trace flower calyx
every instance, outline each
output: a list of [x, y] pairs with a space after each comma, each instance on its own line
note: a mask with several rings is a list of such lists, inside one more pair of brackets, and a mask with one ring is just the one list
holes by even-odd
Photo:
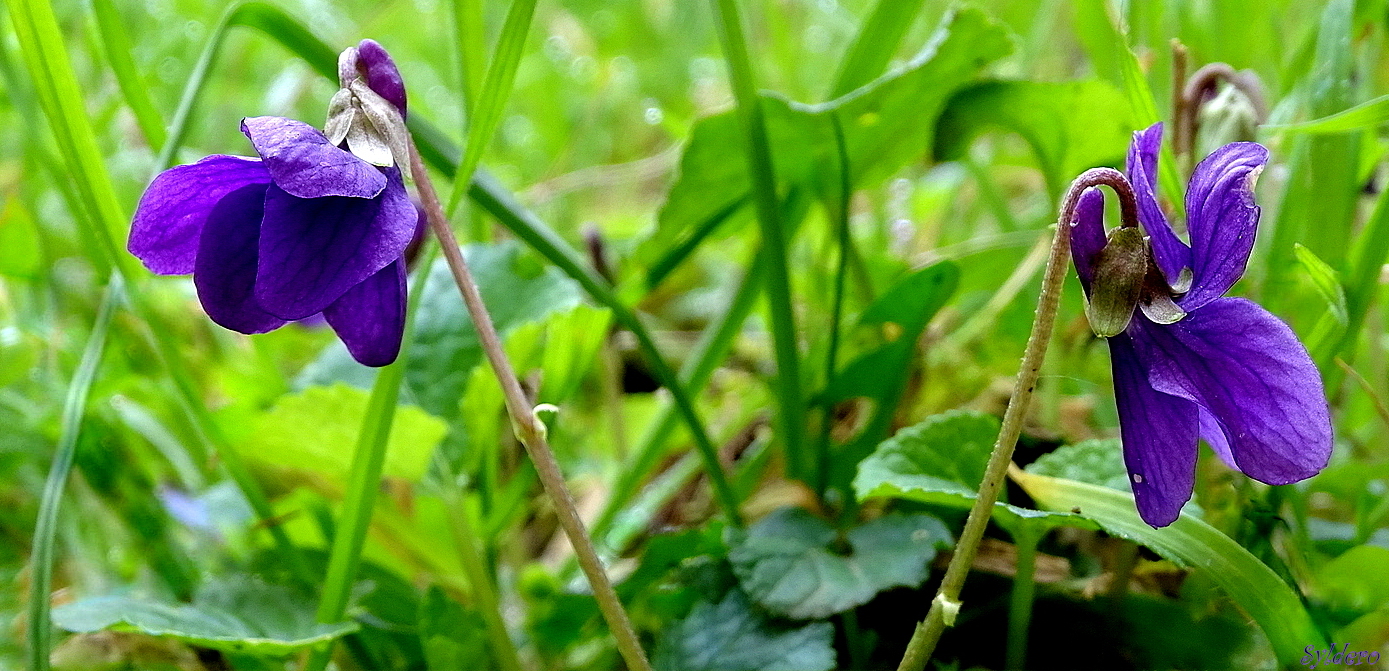
[[357, 47], [350, 47], [340, 54], [338, 68], [341, 88], [330, 100], [324, 133], [332, 144], [345, 147], [351, 153], [366, 162], [383, 167], [397, 166], [409, 177], [409, 135], [400, 109], [370, 87], [361, 69]]
[[1090, 292], [1085, 311], [1093, 332], [1099, 337], [1108, 338], [1124, 332], [1132, 319], [1136, 306], [1151, 322], [1171, 325], [1187, 315], [1172, 298], [1179, 293], [1170, 286], [1155, 262], [1150, 241], [1137, 226], [1121, 226], [1110, 231], [1105, 245], [1094, 259]]

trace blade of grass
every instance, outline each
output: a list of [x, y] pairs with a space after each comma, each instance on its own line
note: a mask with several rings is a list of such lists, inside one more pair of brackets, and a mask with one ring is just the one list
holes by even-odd
[[[96, 244], [85, 250], [95, 267], [112, 274], [131, 278], [132, 260], [120, 251], [115, 241], [116, 230], [123, 233], [127, 219], [118, 202], [98, 147], [52, 8], [46, 0], [7, 0], [21, 45], [41, 105], [58, 142], [61, 155], [76, 190], [81, 207], [74, 214]], [[204, 443], [214, 447], [260, 520], [267, 525], [278, 549], [297, 576], [314, 583], [301, 554], [275, 522], [272, 508], [237, 451], [229, 449], [197, 393], [197, 389], [174, 343], [169, 341], [166, 330], [156, 327], [153, 310], [147, 304], [136, 282], [124, 286], [131, 309], [149, 327], [146, 332], [179, 393], [177, 399]], [[165, 149], [176, 145], [172, 138]]]
[[486, 42], [482, 0], [454, 0], [452, 4], [455, 27], [456, 47], [459, 60], [461, 88], [463, 95], [465, 110], [462, 136], [467, 137], [472, 115], [479, 106], [479, 91], [482, 84], [485, 62], [485, 46]]
[[69, 386], [63, 409], [61, 431], [53, 462], [43, 491], [34, 533], [31, 566], [32, 583], [29, 598], [29, 668], [33, 671], [48, 671], [52, 639], [52, 624], [50, 612], [57, 519], [64, 489], [74, 462], [83, 419], [90, 393], [104, 350], [106, 337], [122, 292], [120, 276], [115, 274], [108, 283], [101, 302], [94, 325], [78, 367]]
[[463, 158], [456, 175], [446, 211], [451, 218], [468, 190], [474, 172], [488, 143], [494, 135], [501, 118], [507, 98], [510, 94], [537, 0], [513, 0], [507, 15], [476, 104], [472, 106], [473, 117], [469, 119]]
[[131, 55], [132, 47], [121, 17], [111, 0], [92, 0], [92, 11], [107, 58], [118, 85], [142, 132], [151, 148], [158, 152], [165, 143], [167, 136], [162, 117], [153, 105], [147, 89]]
[[[827, 203], [833, 213], [830, 219], [835, 227], [838, 250], [838, 262], [835, 274], [826, 361], [825, 383], [829, 385], [836, 375], [842, 315], [850, 245], [849, 212], [853, 189], [850, 179], [850, 164], [842, 124], [838, 114], [833, 112], [829, 116], [834, 133], [837, 155], [837, 168], [839, 179], [839, 194], [833, 203]], [[831, 431], [833, 427], [833, 404], [826, 403], [822, 409], [822, 427], [816, 446], [815, 490], [822, 500], [829, 484]]]
[[779, 210], [775, 174], [761, 104], [756, 92], [753, 73], [736, 0], [711, 0], [724, 53], [728, 63], [730, 82], [746, 144], [744, 149], [753, 183], [752, 188], [761, 234], [761, 243], [767, 254], [765, 268], [767, 297], [777, 370], [775, 388], [778, 404], [778, 431], [790, 475], [802, 479], [808, 477], [803, 437], [804, 404], [799, 373], [799, 356], [787, 259], [787, 250]]
[[925, 0], [879, 0], [859, 31], [845, 56], [833, 88], [830, 92], [829, 99], [835, 99], [873, 80], [884, 72], [902, 39], [925, 4]]

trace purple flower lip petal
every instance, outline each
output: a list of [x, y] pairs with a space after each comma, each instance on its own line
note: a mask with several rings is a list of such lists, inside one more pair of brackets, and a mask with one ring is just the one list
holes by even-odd
[[331, 144], [321, 132], [306, 123], [279, 117], [248, 117], [242, 120], [242, 130], [260, 155], [276, 186], [293, 196], [308, 199], [333, 196], [372, 199], [386, 188], [386, 176], [374, 166]]
[[[1254, 199], [1254, 183], [1269, 158], [1266, 148], [1254, 143], [1232, 143], [1210, 154], [1194, 170], [1185, 200], [1190, 246], [1175, 235], [1157, 201], [1156, 178], [1162, 126], [1158, 124], [1136, 134], [1127, 159], [1128, 175], [1139, 201], [1139, 216], [1159, 278], [1148, 284], [1166, 290], [1141, 302], [1123, 332], [1108, 338], [1124, 454], [1140, 516], [1155, 528], [1174, 522], [1193, 490], [1198, 439], [1205, 439], [1224, 462], [1252, 478], [1268, 484], [1288, 484], [1313, 476], [1327, 465], [1334, 437], [1320, 375], [1306, 350], [1287, 325], [1252, 301], [1222, 297], [1244, 273], [1261, 213]], [[1103, 228], [1103, 194], [1097, 190], [1082, 195], [1072, 227], [1072, 256], [1087, 296], [1094, 295], [1098, 259], [1108, 243]]]

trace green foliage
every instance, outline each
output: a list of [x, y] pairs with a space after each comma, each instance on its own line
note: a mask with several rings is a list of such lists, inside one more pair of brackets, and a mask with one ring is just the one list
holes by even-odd
[[895, 587], [917, 587], [927, 577], [929, 564], [938, 548], [949, 547], [952, 535], [939, 520], [928, 515], [892, 514], [840, 532], [825, 521], [800, 508], [783, 508], [774, 512], [745, 531], [733, 531], [728, 556], [743, 589], [752, 600], [774, 614], [800, 620], [826, 617], [865, 604], [881, 591]]
[[[253, 420], [246, 434], [237, 444], [248, 459], [268, 465], [320, 473], [340, 482], [346, 478], [352, 455], [351, 448], [360, 429], [360, 419], [368, 406], [368, 393], [342, 383], [326, 387], [310, 387], [301, 392], [284, 396], [270, 409]], [[414, 406], [401, 406], [397, 410], [391, 429], [383, 474], [389, 477], [418, 480], [428, 467], [434, 450], [447, 432], [445, 423]]]
[[285, 587], [270, 585], [242, 576], [221, 579], [207, 583], [191, 604], [180, 604], [115, 595], [91, 597], [55, 609], [53, 616], [59, 627], [76, 632], [92, 632], [107, 629], [138, 632], [155, 636], [168, 636], [195, 645], [223, 651], [277, 656], [289, 654], [304, 647], [332, 640], [357, 630], [358, 625], [353, 622], [322, 624], [315, 622], [312, 603]]
[[664, 634], [653, 661], [654, 667], [660, 671], [826, 671], [836, 667], [832, 625], [824, 622], [789, 627], [772, 623], [754, 611], [746, 596], [734, 589], [717, 602], [704, 601], [697, 604], [687, 617], [671, 626]]

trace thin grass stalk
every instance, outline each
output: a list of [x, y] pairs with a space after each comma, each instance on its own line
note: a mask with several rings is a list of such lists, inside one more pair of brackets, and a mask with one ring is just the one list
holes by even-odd
[[767, 252], [766, 287], [777, 370], [775, 388], [778, 404], [778, 428], [788, 467], [793, 477], [807, 478], [806, 451], [803, 437], [805, 409], [799, 371], [799, 356], [787, 259], [787, 251], [779, 209], [773, 162], [759, 97], [756, 92], [753, 73], [736, 0], [711, 0], [724, 53], [728, 62], [730, 81], [746, 145], [745, 150], [750, 172], [762, 243]]
[[416, 178], [416, 185], [433, 233], [439, 241], [477, 333], [480, 344], [501, 387], [514, 432], [531, 458], [543, 487], [556, 507], [558, 520], [573, 548], [590, 585], [599, 608], [613, 634], [618, 650], [631, 670], [647, 671], [651, 669], [641, 645], [587, 533], [554, 455], [548, 444], [544, 425], [537, 418], [504, 351], [502, 344], [460, 249], [419, 153], [411, 142], [411, 168]]
[[[829, 385], [833, 382], [837, 367], [837, 359], [840, 340], [841, 323], [851, 240], [849, 225], [850, 203], [853, 191], [849, 171], [850, 164], [842, 124], [837, 113], [831, 112], [829, 116], [834, 133], [837, 155], [840, 191], [834, 204], [833, 217], [838, 248], [837, 268], [835, 274], [826, 361], [825, 384]], [[833, 406], [827, 403], [823, 409], [823, 421], [819, 438], [816, 445], [815, 490], [822, 501], [829, 483], [831, 434], [833, 427]]]
[[105, 348], [106, 338], [122, 293], [120, 275], [113, 275], [107, 285], [90, 335], [78, 367], [69, 386], [63, 409], [61, 431], [52, 466], [44, 486], [34, 533], [31, 560], [32, 584], [30, 588], [28, 613], [29, 619], [28, 646], [29, 668], [33, 671], [48, 671], [53, 636], [50, 612], [57, 520], [64, 489], [75, 460], [78, 440], [90, 393]]
[[514, 0], [511, 4], [482, 86], [477, 104], [471, 106], [472, 115], [468, 122], [467, 137], [458, 176], [455, 180], [445, 213], [451, 218], [466, 194], [473, 174], [488, 143], [494, 135], [501, 119], [504, 106], [513, 84], [537, 0]]
[[123, 96], [146, 140], [152, 149], [158, 152], [166, 142], [167, 136], [163, 120], [152, 101], [131, 55], [132, 49], [122, 18], [111, 0], [93, 0], [91, 7], [106, 56]]

